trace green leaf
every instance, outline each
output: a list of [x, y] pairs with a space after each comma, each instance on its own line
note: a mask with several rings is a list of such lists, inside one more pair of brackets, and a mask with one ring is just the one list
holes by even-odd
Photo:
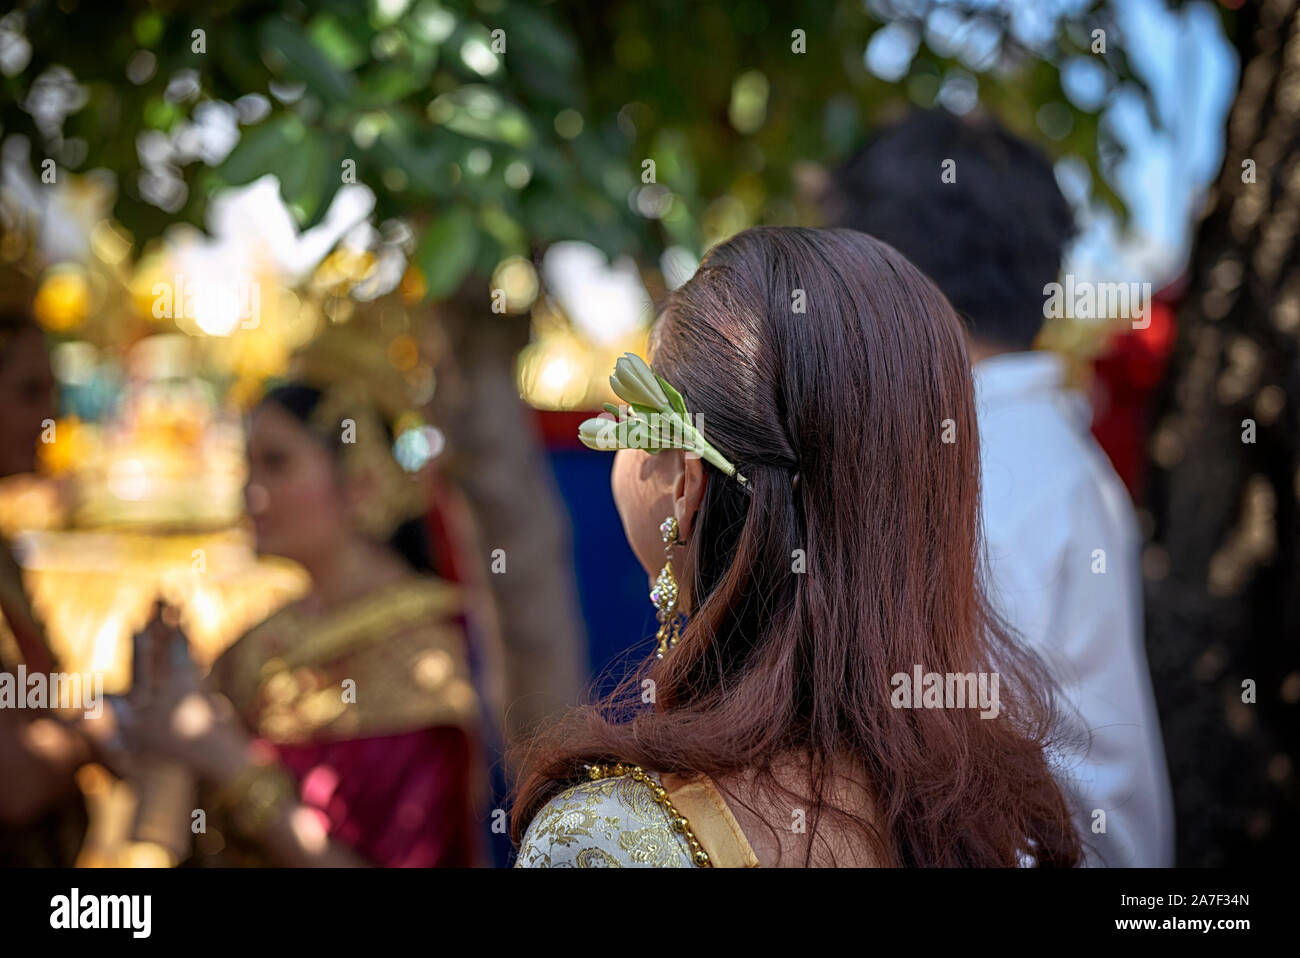
[[504, 143], [520, 148], [531, 147], [537, 136], [528, 117], [518, 106], [506, 101], [497, 89], [481, 84], [466, 84], [436, 98], [430, 106], [429, 115], [432, 120], [459, 134], [470, 138]]
[[480, 220], [485, 231], [496, 240], [506, 255], [525, 255], [528, 250], [527, 236], [523, 228], [500, 206], [490, 205], [480, 209]]
[[368, 61], [370, 55], [367, 44], [356, 39], [342, 22], [331, 13], [322, 13], [313, 19], [308, 28], [308, 34], [311, 41], [331, 63], [341, 70], [350, 71]]
[[280, 157], [275, 172], [280, 182], [281, 195], [298, 225], [302, 225], [315, 208], [315, 203], [311, 201], [313, 164], [317, 162], [321, 139], [315, 131], [307, 131], [298, 148]]
[[284, 157], [297, 150], [305, 134], [301, 122], [293, 115], [280, 115], [242, 132], [240, 140], [217, 170], [222, 181], [229, 185], [240, 185], [248, 183], [268, 173], [278, 170]]
[[152, 11], [138, 15], [133, 24], [133, 31], [136, 42], [142, 47], [151, 48], [155, 46], [163, 36], [165, 25], [163, 18], [157, 13]]
[[662, 377], [656, 374], [656, 378], [668, 397], [671, 405], [674, 410], [684, 416], [688, 414], [683, 398], [677, 390]]
[[416, 261], [424, 274], [427, 286], [426, 299], [434, 300], [444, 298], [455, 292], [470, 270], [479, 242], [479, 235], [474, 215], [466, 208], [456, 207], [439, 216], [425, 232], [416, 255]]
[[310, 228], [322, 219], [329, 202], [341, 184], [340, 172], [343, 155], [342, 143], [336, 138], [330, 138], [310, 129], [297, 150], [284, 157], [275, 171], [281, 182], [281, 194], [301, 228]]
[[171, 103], [160, 97], [152, 97], [144, 104], [143, 117], [145, 125], [151, 128], [165, 131], [170, 130], [181, 116], [181, 111], [175, 104]]
[[427, 87], [432, 65], [421, 68], [405, 62], [379, 65], [371, 68], [360, 76], [360, 88], [362, 99], [369, 104], [381, 107], [397, 102]]
[[272, 17], [263, 24], [261, 35], [263, 46], [269, 53], [277, 72], [306, 84], [309, 90], [326, 100], [337, 102], [349, 101], [355, 94], [355, 82], [350, 75], [339, 70], [304, 34], [300, 25], [285, 18]]
[[418, 116], [403, 108], [394, 108], [385, 114], [390, 122], [381, 133], [370, 151], [371, 165], [382, 169], [390, 167], [402, 170], [409, 178], [408, 189], [413, 196], [431, 197], [444, 196], [449, 192], [452, 151], [447, 136], [432, 133]]

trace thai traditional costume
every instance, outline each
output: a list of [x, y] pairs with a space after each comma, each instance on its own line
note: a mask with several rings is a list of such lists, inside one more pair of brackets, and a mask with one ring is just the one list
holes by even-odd
[[704, 775], [685, 776], [650, 772], [631, 766], [618, 765], [593, 768], [593, 779], [565, 789], [540, 809], [526, 832], [514, 867], [759, 867], [758, 859], [723, 797], [711, 779]]
[[[485, 715], [472, 677], [460, 588], [431, 576], [415, 577], [374, 591], [326, 615], [306, 615], [294, 606], [281, 611], [250, 631], [216, 660], [209, 685], [228, 698], [252, 735], [275, 750], [276, 757], [296, 782], [299, 802], [319, 815], [331, 837], [374, 865], [395, 867], [468, 866], [484, 863], [481, 804], [487, 799], [481, 750]], [[233, 819], [217, 815], [196, 839], [194, 864], [273, 864], [256, 842], [241, 834]]]

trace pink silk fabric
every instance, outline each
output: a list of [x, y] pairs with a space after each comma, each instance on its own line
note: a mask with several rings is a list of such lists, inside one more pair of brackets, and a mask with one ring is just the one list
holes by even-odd
[[374, 865], [385, 867], [469, 867], [478, 864], [471, 799], [472, 745], [464, 729], [446, 726], [332, 742], [272, 745], [285, 766], [298, 782], [301, 802], [321, 815], [332, 838], [350, 847]]

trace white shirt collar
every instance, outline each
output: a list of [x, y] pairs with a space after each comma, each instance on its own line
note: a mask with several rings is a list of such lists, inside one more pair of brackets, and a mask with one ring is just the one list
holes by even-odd
[[1060, 355], [1048, 351], [1033, 351], [1002, 353], [980, 361], [972, 367], [977, 399], [982, 404], [996, 404], [1026, 397], [1035, 394], [1056, 394], [1062, 391], [1064, 380], [1064, 365]]

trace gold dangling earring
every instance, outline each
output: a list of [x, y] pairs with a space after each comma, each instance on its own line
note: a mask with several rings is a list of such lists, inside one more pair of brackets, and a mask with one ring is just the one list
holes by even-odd
[[667, 651], [680, 641], [680, 614], [677, 608], [679, 589], [671, 565], [671, 550], [674, 545], [684, 544], [678, 540], [678, 520], [670, 515], [660, 525], [660, 532], [665, 545], [665, 564], [659, 573], [649, 597], [657, 610], [657, 618], [660, 624], [656, 635], [657, 645], [655, 654], [657, 659], [662, 659]]

